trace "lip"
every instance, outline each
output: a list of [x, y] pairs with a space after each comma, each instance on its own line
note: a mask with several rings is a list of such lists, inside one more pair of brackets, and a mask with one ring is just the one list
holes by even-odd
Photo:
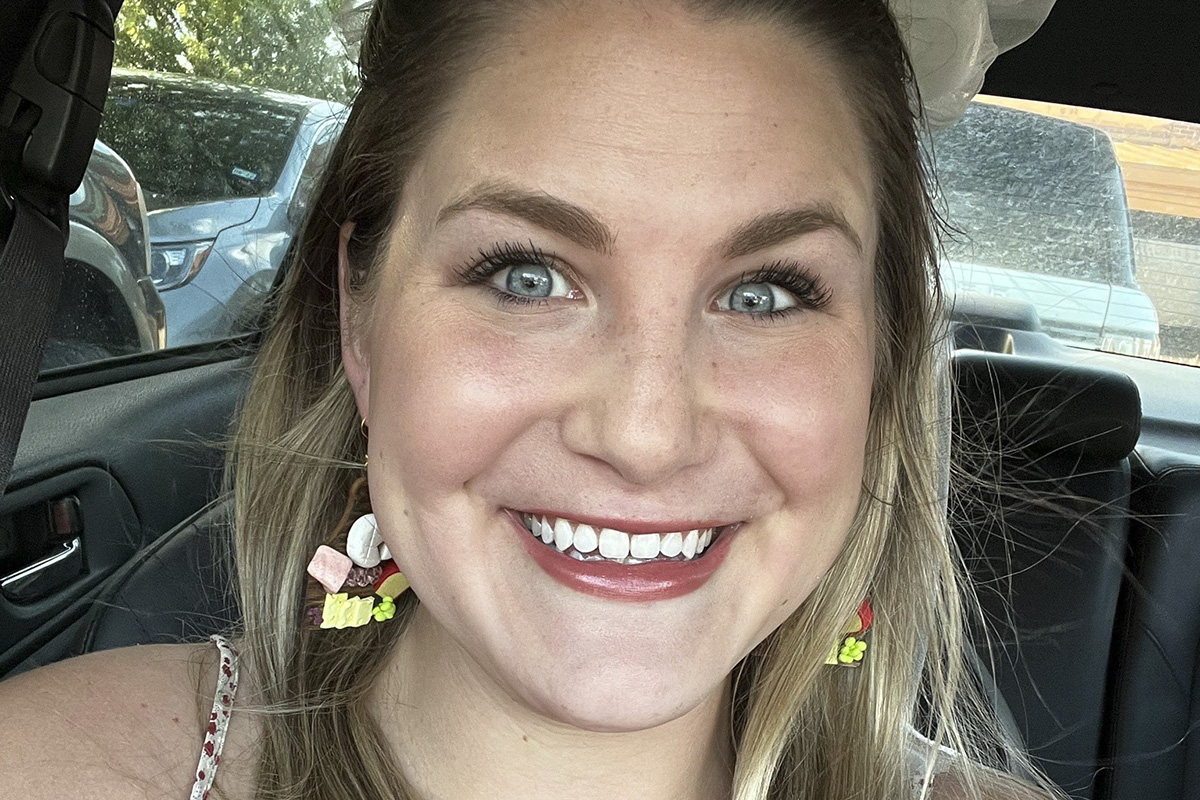
[[[700, 558], [684, 561], [669, 561], [632, 565], [626, 565], [603, 561], [580, 561], [564, 554], [534, 538], [521, 522], [516, 512], [506, 508], [505, 513], [530, 556], [550, 577], [567, 587], [584, 594], [609, 599], [633, 602], [650, 602], [672, 599], [692, 593], [704, 585], [721, 566], [742, 524], [729, 525]], [[623, 529], [628, 533], [636, 533], [640, 531]]]

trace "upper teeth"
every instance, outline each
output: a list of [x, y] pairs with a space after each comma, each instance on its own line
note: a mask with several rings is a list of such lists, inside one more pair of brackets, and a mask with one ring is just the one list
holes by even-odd
[[581, 560], [607, 559], [627, 564], [634, 564], [660, 558], [674, 558], [691, 559], [701, 554], [711, 543], [715, 535], [713, 528], [662, 533], [632, 534], [610, 528], [597, 529], [590, 525], [566, 519], [522, 514], [522, 521], [534, 536], [540, 537], [544, 543]]

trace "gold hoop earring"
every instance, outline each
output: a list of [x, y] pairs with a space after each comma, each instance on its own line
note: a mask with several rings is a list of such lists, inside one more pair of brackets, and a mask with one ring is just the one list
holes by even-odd
[[[360, 433], [364, 439], [369, 440], [367, 419], [363, 418], [360, 421]], [[369, 465], [369, 454], [364, 453], [364, 461], [362, 465], [365, 470]]]

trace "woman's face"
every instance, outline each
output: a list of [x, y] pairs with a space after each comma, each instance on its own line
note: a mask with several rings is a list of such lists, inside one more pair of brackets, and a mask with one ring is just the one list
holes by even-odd
[[[603, 15], [559, 10], [528, 19], [470, 77], [408, 181], [367, 320], [343, 351], [362, 417], [369, 419], [371, 495], [382, 532], [430, 618], [504, 695], [549, 718], [593, 730], [640, 730], [679, 717], [720, 693], [732, 667], [804, 601], [839, 553], [860, 497], [873, 362], [872, 268], [877, 236], [866, 147], [837, 76], [819, 52], [788, 34], [760, 24], [702, 21], [680, 12], [612, 4]], [[538, 538], [543, 516], [558, 541]]]

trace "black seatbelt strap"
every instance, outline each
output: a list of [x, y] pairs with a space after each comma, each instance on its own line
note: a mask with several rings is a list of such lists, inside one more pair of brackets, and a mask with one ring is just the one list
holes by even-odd
[[0, 38], [6, 47], [0, 58], [10, 62], [0, 75], [9, 75], [8, 85], [0, 85], [0, 234], [3, 244], [0, 254], [0, 493], [7, 486], [62, 279], [68, 218], [67, 199], [82, 181], [98, 131], [112, 67], [114, 44], [114, 17], [122, 0], [38, 0], [25, 11], [39, 16]]
[[0, 255], [0, 416], [0, 489], [7, 484], [40, 364], [51, 316], [58, 298], [64, 263], [65, 239], [60, 228], [22, 200], [16, 199], [11, 231]]

